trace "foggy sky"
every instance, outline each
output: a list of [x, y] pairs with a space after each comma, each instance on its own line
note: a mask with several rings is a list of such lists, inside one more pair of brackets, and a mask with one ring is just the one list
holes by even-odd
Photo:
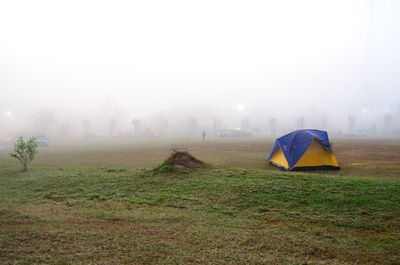
[[195, 115], [208, 117], [233, 115], [241, 103], [247, 112], [280, 117], [286, 114], [293, 117], [317, 112], [328, 117], [345, 117], [350, 113], [364, 115], [366, 119], [372, 119], [389, 112], [396, 112], [400, 102], [400, 2], [395, 0], [371, 1], [366, 0], [304, 1], [114, 1], [16, 1], [0, 1], [0, 103], [1, 121], [6, 119], [6, 113], [14, 115], [15, 119], [25, 120], [38, 110], [51, 109], [79, 116], [88, 116], [110, 105], [122, 110], [118, 113], [128, 120], [136, 116], [145, 118], [170, 111], [171, 115]]

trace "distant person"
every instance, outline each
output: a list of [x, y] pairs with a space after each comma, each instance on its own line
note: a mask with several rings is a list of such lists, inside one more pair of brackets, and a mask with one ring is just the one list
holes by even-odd
[[206, 137], [206, 133], [204, 130], [202, 133], [202, 141], [204, 142]]

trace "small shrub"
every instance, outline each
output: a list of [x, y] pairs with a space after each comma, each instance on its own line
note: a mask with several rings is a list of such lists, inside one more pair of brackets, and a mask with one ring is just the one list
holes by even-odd
[[106, 167], [105, 166], [104, 171], [109, 173], [118, 172], [124, 172], [128, 170], [124, 168], [110, 168]]
[[27, 167], [28, 163], [32, 161], [37, 153], [38, 153], [37, 149], [38, 145], [35, 137], [32, 137], [26, 141], [23, 140], [23, 137], [19, 137], [17, 141], [14, 146], [14, 152], [9, 154], [12, 158], [16, 158], [20, 162], [23, 169], [25, 172], [28, 168]]
[[174, 171], [174, 168], [172, 166], [168, 165], [161, 165], [161, 166], [157, 168], [157, 171], [161, 173], [166, 173]]

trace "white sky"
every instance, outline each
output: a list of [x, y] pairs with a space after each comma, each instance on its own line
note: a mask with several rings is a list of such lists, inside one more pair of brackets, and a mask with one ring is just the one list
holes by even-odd
[[168, 107], [176, 103], [190, 105], [227, 105], [241, 102], [276, 105], [278, 101], [288, 104], [312, 104], [321, 100], [338, 102], [345, 104], [362, 101], [396, 102], [394, 98], [399, 97], [399, 59], [400, 35], [399, 28], [400, 1], [334, 0], [224, 1], [25, 1], [0, 1], [0, 107], [5, 110], [23, 108], [85, 108], [109, 102], [115, 102], [125, 108], [142, 109]]

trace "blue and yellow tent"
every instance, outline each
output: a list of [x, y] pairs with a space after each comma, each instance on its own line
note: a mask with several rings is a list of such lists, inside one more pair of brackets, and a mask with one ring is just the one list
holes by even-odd
[[267, 159], [268, 163], [286, 170], [301, 170], [324, 169], [340, 169], [339, 165], [330, 144], [327, 132], [319, 130], [308, 129], [306, 130], [299, 130], [292, 132], [277, 139], [271, 153]]

